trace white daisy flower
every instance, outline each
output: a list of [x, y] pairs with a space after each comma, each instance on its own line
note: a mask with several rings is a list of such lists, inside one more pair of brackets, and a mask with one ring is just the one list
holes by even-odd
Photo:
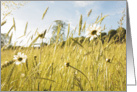
[[16, 65], [18, 65], [22, 63], [25, 63], [27, 59], [27, 57], [28, 56], [24, 55], [24, 53], [18, 52], [16, 56], [15, 54], [13, 60], [14, 60]]
[[100, 25], [96, 26], [96, 24], [93, 24], [93, 26], [91, 26], [87, 29], [86, 34], [86, 38], [90, 37], [90, 40], [92, 40], [98, 36], [96, 35], [100, 35], [101, 30], [101, 26]]

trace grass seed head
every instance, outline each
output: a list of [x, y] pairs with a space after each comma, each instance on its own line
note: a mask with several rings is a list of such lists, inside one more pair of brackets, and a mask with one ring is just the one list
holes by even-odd
[[92, 11], [92, 9], [89, 10], [91, 11], [89, 11], [87, 16], [89, 17], [91, 15]]
[[107, 57], [106, 62], [110, 62], [110, 58], [109, 60]]
[[35, 54], [34, 59], [35, 61], [37, 57], [37, 56]]
[[13, 64], [14, 61], [5, 61], [4, 64], [1, 65], [1, 69], [2, 69], [9, 66], [9, 65]]
[[78, 35], [81, 35], [82, 23], [82, 15], [80, 16], [79, 25], [79, 31]]
[[67, 61], [65, 64], [66, 67], [69, 67], [70, 65], [69, 61], [68, 63]]
[[43, 14], [42, 19], [43, 20], [49, 8], [50, 7], [47, 7]]
[[6, 21], [3, 21], [1, 24], [2, 27], [5, 23], [6, 25]]

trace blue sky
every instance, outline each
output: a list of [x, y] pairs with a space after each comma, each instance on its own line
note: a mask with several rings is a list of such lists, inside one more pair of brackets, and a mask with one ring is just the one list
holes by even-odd
[[[108, 32], [108, 30], [113, 29], [117, 29], [119, 25], [118, 25], [117, 21], [118, 22], [122, 16], [122, 12], [125, 8], [126, 10], [126, 1], [31, 1], [24, 6], [19, 9], [17, 9], [13, 11], [11, 16], [7, 17], [7, 24], [1, 27], [1, 33], [5, 33], [8, 32], [8, 31], [12, 25], [12, 20], [14, 16], [16, 23], [16, 27], [17, 31], [13, 33], [14, 35], [12, 41], [13, 44], [16, 41], [20, 42], [19, 41], [23, 40], [22, 43], [18, 43], [18, 45], [26, 45], [26, 41], [29, 39], [26, 37], [20, 39], [16, 39], [19, 37], [22, 35], [23, 35], [25, 27], [26, 22], [28, 21], [28, 26], [27, 33], [29, 33], [31, 31], [30, 35], [33, 35], [36, 29], [37, 27], [38, 29], [38, 31], [41, 32], [49, 28], [49, 27], [53, 22], [55, 20], [62, 20], [66, 22], [66, 23], [70, 23], [71, 30], [75, 28], [79, 23], [80, 16], [82, 13], [83, 17], [83, 24], [86, 20], [87, 21], [87, 25], [86, 25], [88, 28], [88, 25], [94, 23], [98, 15], [100, 15], [102, 12], [104, 16], [105, 15], [109, 15], [109, 16], [105, 18], [105, 19], [101, 25], [103, 27], [105, 23], [107, 29], [103, 32]], [[51, 36], [52, 30], [52, 29], [46, 34], [47, 41], [46, 39], [45, 41], [46, 43]], [[47, 7], [49, 7], [48, 11], [44, 19], [45, 20], [42, 20], [42, 16]], [[87, 13], [88, 13], [91, 8], [92, 10], [92, 12], [89, 18], [87, 20]], [[123, 27], [126, 28], [126, 21], [124, 21]], [[74, 36], [76, 37], [78, 33], [77, 32]], [[84, 36], [84, 32], [82, 35]], [[28, 45], [31, 41], [29, 41]], [[36, 37], [35, 35], [34, 38]]]

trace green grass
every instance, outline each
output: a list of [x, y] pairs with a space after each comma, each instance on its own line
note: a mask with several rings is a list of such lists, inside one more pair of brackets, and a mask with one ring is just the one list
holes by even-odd
[[[1, 51], [1, 63], [12, 60], [14, 55], [18, 52], [21, 52], [26, 54], [28, 58], [28, 70], [26, 67], [26, 63], [23, 65], [13, 66], [13, 64], [6, 67], [1, 70], [1, 90], [4, 91], [10, 91], [8, 90], [17, 91], [50, 91], [126, 91], [126, 44], [125, 42], [120, 44], [119, 43], [115, 44], [112, 44], [107, 47], [108, 43], [104, 43], [103, 45], [99, 43], [96, 45], [95, 43], [89, 44], [91, 45], [83, 44], [84, 49], [78, 45], [78, 44], [74, 46], [68, 46], [66, 45], [62, 48], [58, 46], [56, 48], [53, 46], [49, 46], [41, 47], [41, 55], [40, 53], [40, 49], [36, 48], [19, 49], [13, 50], [14, 49], [5, 50]], [[71, 67], [67, 67], [65, 66], [65, 62], [69, 62], [69, 64], [82, 72], [86, 75], [86, 78], [83, 74], [76, 70]], [[36, 63], [41, 63], [36, 66], [33, 66], [33, 62], [35, 64], [34, 56], [36, 55], [37, 56]], [[109, 58], [111, 62], [106, 62], [106, 58]], [[26, 74], [23, 78], [22, 73]], [[105, 48], [106, 46], [106, 49], [102, 49]], [[89, 81], [87, 79], [88, 77]]]

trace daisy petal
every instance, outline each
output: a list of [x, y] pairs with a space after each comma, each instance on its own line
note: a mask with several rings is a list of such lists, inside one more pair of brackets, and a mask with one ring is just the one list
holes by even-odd
[[26, 59], [24, 59], [23, 58], [22, 63], [25, 63], [26, 61]]
[[13, 60], [17, 60], [17, 57], [14, 57]]
[[97, 35], [100, 35], [100, 32], [98, 32]]
[[18, 54], [20, 57], [21, 53], [22, 52], [18, 52], [17, 56]]
[[94, 39], [95, 37], [96, 39], [99, 34], [100, 36], [101, 30], [101, 26], [99, 24], [98, 27], [96, 23], [94, 24], [91, 26], [90, 25], [88, 29], [87, 29], [85, 34], [86, 38], [90, 37], [90, 41]]
[[97, 30], [101, 29], [101, 26], [99, 24], [96, 28]]
[[18, 65], [22, 63], [25, 63], [27, 59], [27, 55], [23, 54], [25, 53], [18, 52], [18, 54], [16, 56], [15, 54], [13, 60], [15, 60], [15, 64]]
[[97, 38], [97, 35], [94, 35], [94, 38]]
[[93, 27], [96, 28], [96, 24], [93, 24]]
[[15, 62], [16, 66], [17, 65], [21, 64], [21, 62]]
[[90, 41], [94, 39], [93, 35], [90, 39]]

